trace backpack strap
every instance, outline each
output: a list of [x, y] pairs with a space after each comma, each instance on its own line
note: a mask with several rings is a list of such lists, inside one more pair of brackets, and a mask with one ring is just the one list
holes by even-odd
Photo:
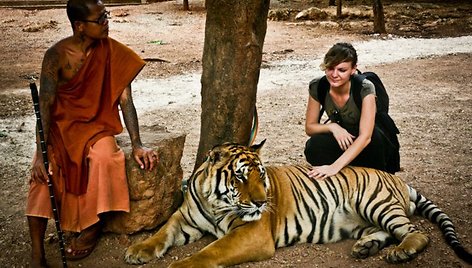
[[330, 85], [325, 75], [318, 81], [318, 85], [317, 90], [318, 99], [321, 105], [321, 107], [319, 115], [318, 122], [320, 122], [323, 114], [325, 110], [325, 103], [326, 97], [328, 93], [330, 86]]
[[361, 96], [362, 84], [365, 79], [367, 79], [365, 75], [361, 74], [357, 74], [359, 75], [354, 75], [351, 80], [351, 88], [354, 101], [360, 112], [362, 108], [362, 100]]

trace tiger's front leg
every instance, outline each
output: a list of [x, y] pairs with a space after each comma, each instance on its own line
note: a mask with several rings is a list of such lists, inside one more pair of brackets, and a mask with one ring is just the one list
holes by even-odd
[[256, 222], [250, 222], [243, 226], [241, 226], [208, 245], [197, 253], [180, 261], [172, 263], [169, 267], [174, 268], [200, 268], [225, 267], [252, 261], [259, 261], [271, 258], [275, 252], [275, 245], [268, 222], [265, 226], [260, 220]]
[[[130, 264], [141, 264], [146, 263], [156, 257], [158, 258], [162, 257], [171, 246], [177, 246], [196, 241], [197, 240], [202, 237], [203, 233], [199, 230], [187, 224], [180, 211], [176, 211], [170, 218], [165, 225], [160, 228], [158, 232], [149, 238], [141, 242], [134, 244], [127, 249], [125, 256], [125, 261]], [[185, 232], [186, 238], [183, 232]]]

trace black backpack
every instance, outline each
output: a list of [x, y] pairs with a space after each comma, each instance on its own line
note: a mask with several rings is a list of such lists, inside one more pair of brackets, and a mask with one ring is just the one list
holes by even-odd
[[[393, 174], [400, 170], [400, 157], [399, 150], [400, 146], [397, 135], [400, 133], [395, 123], [388, 113], [389, 109], [389, 97], [383, 84], [378, 75], [373, 72], [366, 72], [362, 73], [358, 71], [359, 74], [354, 76], [351, 80], [352, 85], [351, 85], [354, 101], [360, 111], [362, 106], [362, 101], [360, 92], [362, 88], [362, 83], [364, 79], [367, 79], [374, 84], [377, 98], [376, 103], [377, 111], [375, 121], [375, 125], [380, 129], [382, 134], [386, 137], [390, 144], [393, 151], [390, 158], [387, 161], [387, 171]], [[321, 107], [319, 118], [319, 123], [324, 112], [324, 104], [330, 85], [325, 75], [319, 81], [317, 91]]]

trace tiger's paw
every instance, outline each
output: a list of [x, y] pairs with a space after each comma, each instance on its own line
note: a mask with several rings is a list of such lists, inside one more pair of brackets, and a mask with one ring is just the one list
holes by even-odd
[[361, 259], [363, 259], [376, 254], [380, 251], [381, 247], [381, 245], [380, 241], [374, 240], [370, 240], [366, 241], [362, 240], [360, 240], [356, 242], [352, 248], [351, 255], [356, 258]]
[[425, 235], [419, 232], [414, 232], [416, 233], [411, 233], [405, 236], [405, 237], [401, 243], [388, 253], [387, 258], [387, 262], [392, 263], [400, 263], [409, 261], [413, 259], [427, 246], [429, 242], [429, 238]]
[[393, 264], [407, 262], [413, 259], [417, 256], [418, 252], [414, 250], [407, 250], [400, 248], [397, 246], [387, 254], [386, 259], [386, 261]]
[[155, 248], [146, 244], [142, 243], [138, 243], [131, 246], [127, 249], [125, 256], [125, 261], [129, 264], [143, 264], [148, 262], [154, 258], [155, 257], [154, 252]]
[[357, 241], [352, 248], [351, 255], [356, 258], [363, 259], [376, 254], [388, 244], [391, 243], [391, 238], [389, 234], [383, 231], [378, 231], [365, 236], [364, 236]]

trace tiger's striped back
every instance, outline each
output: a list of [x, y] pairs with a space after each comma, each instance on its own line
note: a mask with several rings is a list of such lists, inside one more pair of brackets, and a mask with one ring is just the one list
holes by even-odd
[[365, 228], [371, 226], [371, 222], [381, 225], [389, 220], [389, 211], [386, 207], [409, 211], [409, 199], [407, 187], [399, 178], [388, 173], [366, 168], [350, 167], [345, 168], [335, 176], [322, 180], [313, 180], [306, 175], [310, 167], [302, 166], [284, 166], [282, 167], [266, 167], [267, 172], [272, 186], [270, 195], [285, 197], [273, 199], [277, 208], [275, 216], [280, 223], [276, 236], [277, 246], [281, 247], [300, 242], [321, 243], [335, 242], [347, 238], [353, 238], [357, 239], [362, 235]]

